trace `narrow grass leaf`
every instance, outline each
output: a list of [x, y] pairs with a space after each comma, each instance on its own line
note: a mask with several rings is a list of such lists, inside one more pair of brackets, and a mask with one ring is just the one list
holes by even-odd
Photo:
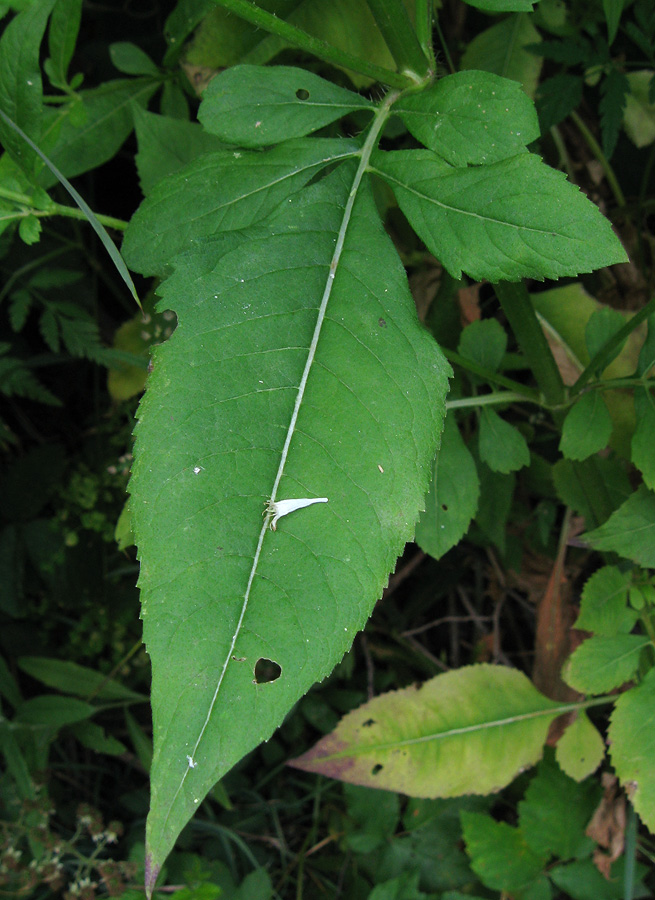
[[653, 766], [655, 755], [655, 669], [651, 669], [640, 685], [620, 695], [611, 716], [608, 738], [612, 763], [619, 778], [641, 820], [651, 832], [655, 834], [655, 772]]
[[577, 691], [588, 694], [602, 694], [619, 687], [634, 678], [638, 670], [642, 652], [650, 643], [649, 637], [639, 635], [624, 635], [612, 637], [602, 636], [592, 636], [582, 643], [574, 652], [565, 665], [562, 675], [566, 682]]
[[219, 231], [242, 229], [262, 220], [285, 199], [301, 188], [326, 165], [352, 157], [360, 148], [355, 141], [323, 139], [305, 140], [285, 142], [269, 151], [219, 151], [207, 154], [159, 182], [134, 215], [126, 232], [122, 250], [131, 268], [143, 274], [163, 274], [174, 257], [188, 249], [192, 243]]
[[267, 146], [307, 135], [356, 110], [367, 109], [374, 111], [375, 107], [369, 100], [302, 69], [282, 66], [269, 67], [241, 65], [228, 68], [212, 80], [204, 93], [198, 114], [199, 120], [208, 132], [215, 135], [227, 143], [253, 148]]
[[123, 259], [111, 238], [92, 210], [77, 191], [64, 176], [20, 128], [0, 109], [0, 119], [19, 134], [22, 139], [26, 142], [42, 160], [66, 190], [86, 217], [89, 223], [96, 233], [119, 273], [138, 305], [140, 304], [136, 289]]
[[534, 154], [523, 154], [488, 166], [449, 170], [437, 156], [429, 151], [409, 150], [374, 154], [374, 168], [391, 186], [401, 208], [427, 247], [457, 279], [464, 272], [476, 279], [516, 281], [523, 277], [554, 278], [590, 271], [596, 268], [627, 260], [626, 254], [607, 221], [600, 212], [563, 174], [548, 167]]
[[487, 72], [463, 71], [443, 78], [426, 90], [403, 97], [394, 108], [414, 137], [453, 166], [490, 164], [526, 151], [526, 145], [539, 137], [539, 125], [533, 104], [517, 82]]
[[18, 658], [18, 665], [20, 669], [47, 686], [62, 692], [85, 698], [91, 695], [96, 699], [108, 702], [115, 701], [147, 701], [147, 696], [137, 693], [99, 672], [71, 661], [40, 657], [26, 657]]
[[476, 665], [439, 675], [418, 688], [414, 686], [382, 695], [344, 717], [335, 731], [322, 739], [309, 751], [291, 763], [295, 767], [353, 783], [395, 791], [418, 797], [453, 797], [468, 793], [483, 794], [497, 792], [514, 778], [516, 773], [540, 760], [550, 723], [562, 710], [558, 704], [539, 693], [526, 676], [516, 670], [488, 665]]
[[564, 457], [568, 459], [581, 461], [598, 452], [606, 447], [612, 434], [613, 422], [609, 411], [600, 391], [591, 391], [583, 394], [580, 398], [571, 408], [567, 414], [563, 424], [559, 448]]

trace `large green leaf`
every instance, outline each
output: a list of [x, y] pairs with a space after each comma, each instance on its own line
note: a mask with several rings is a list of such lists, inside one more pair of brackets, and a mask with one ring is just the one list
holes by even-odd
[[535, 763], [541, 756], [549, 725], [562, 709], [558, 704], [539, 693], [526, 676], [517, 670], [487, 665], [475, 665], [440, 675], [418, 688], [414, 686], [380, 696], [344, 717], [335, 731], [323, 738], [309, 751], [292, 762], [296, 767], [354, 783], [396, 791], [419, 797], [452, 797], [470, 793], [481, 794], [496, 792], [512, 780], [522, 769]]
[[401, 100], [395, 108], [413, 135], [426, 146], [454, 166], [464, 166], [468, 164], [489, 164], [525, 152], [527, 144], [539, 137], [539, 127], [534, 105], [516, 82], [487, 72], [465, 71], [442, 78], [427, 90], [409, 95]]
[[374, 110], [374, 105], [363, 97], [331, 83], [309, 72], [296, 68], [278, 66], [270, 69], [258, 66], [237, 66], [227, 70], [212, 80], [204, 93], [198, 117], [207, 131], [225, 140], [247, 147], [261, 147], [304, 136], [358, 109]]
[[524, 154], [487, 166], [452, 169], [430, 150], [375, 153], [373, 160], [374, 168], [392, 187], [401, 208], [422, 240], [454, 277], [459, 278], [463, 271], [476, 279], [515, 281], [523, 277], [557, 278], [628, 260], [608, 222], [585, 196], [560, 173], [548, 167], [534, 154]]
[[284, 199], [307, 183], [322, 167], [354, 155], [359, 148], [357, 142], [326, 139], [289, 141], [269, 151], [220, 151], [206, 154], [158, 183], [134, 216], [126, 232], [122, 250], [129, 266], [144, 274], [162, 273], [168, 268], [172, 259], [199, 239], [221, 230], [242, 229], [264, 218]]
[[651, 832], [655, 834], [655, 771], [653, 767], [653, 760], [655, 753], [655, 669], [651, 669], [641, 684], [622, 694], [617, 701], [611, 717], [608, 739], [612, 763], [638, 814]]
[[[177, 312], [179, 324], [171, 339], [157, 350], [137, 432], [131, 506], [142, 565], [144, 635], [153, 666], [154, 755], [152, 769], [152, 804], [148, 827], [149, 885], [179, 832], [213, 784], [250, 749], [269, 736], [298, 698], [335, 666], [365, 622], [405, 541], [412, 537], [442, 423], [448, 367], [436, 344], [418, 322], [403, 268], [379, 222], [368, 185], [359, 183], [365, 166], [351, 160], [323, 180], [293, 197], [261, 227], [226, 233], [177, 259], [174, 276], [162, 286], [163, 303]], [[281, 519], [273, 532], [261, 515], [269, 498], [281, 503], [296, 498], [326, 498], [328, 502], [300, 508]]]

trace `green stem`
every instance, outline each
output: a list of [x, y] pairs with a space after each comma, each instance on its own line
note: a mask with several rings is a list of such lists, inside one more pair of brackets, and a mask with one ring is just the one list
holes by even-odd
[[443, 346], [442, 351], [449, 361], [480, 377], [486, 381], [495, 384], [508, 388], [511, 391], [521, 395], [524, 400], [539, 403], [543, 403], [537, 391], [527, 387], [494, 371], [484, 368], [473, 361]]
[[614, 356], [616, 351], [639, 325], [655, 312], [655, 298], [640, 310], [618, 331], [603, 346], [595, 355], [570, 390], [571, 397], [577, 396], [585, 385], [594, 374], [602, 372]]
[[548, 404], [554, 406], [560, 405], [564, 398], [564, 387], [559, 370], [538, 319], [524, 283], [500, 282], [494, 285], [495, 291], [518, 343]]
[[368, 5], [400, 72], [408, 74], [414, 81], [419, 82], [428, 74], [429, 67], [428, 60], [421, 47], [404, 4], [399, 0], [367, 0]]
[[523, 393], [519, 393], [511, 391], [501, 391], [478, 396], [473, 396], [456, 400], [446, 401], [446, 408], [451, 409], [477, 407], [489, 405], [502, 405], [517, 402], [530, 402], [539, 404], [539, 399], [526, 397]]
[[581, 118], [575, 111], [571, 111], [570, 115], [587, 144], [590, 149], [600, 164], [606, 177], [611, 190], [619, 207], [624, 207], [626, 203], [625, 198], [614, 172], [611, 166], [597, 140]]
[[[0, 197], [27, 208], [14, 216], [6, 216], [2, 218], [14, 217], [19, 218], [27, 213], [36, 217], [49, 217], [55, 215], [81, 220], [87, 220], [87, 215], [81, 210], [53, 202], [45, 209], [36, 206], [32, 197], [0, 186]], [[94, 213], [96, 219], [105, 226], [121, 231], [125, 231], [128, 225], [126, 221], [102, 214]]]
[[213, 0], [213, 2], [255, 25], [279, 37], [286, 42], [307, 52], [331, 64], [358, 72], [392, 87], [403, 89], [413, 85], [414, 80], [405, 75], [378, 66], [337, 48], [255, 5], [249, 0]]

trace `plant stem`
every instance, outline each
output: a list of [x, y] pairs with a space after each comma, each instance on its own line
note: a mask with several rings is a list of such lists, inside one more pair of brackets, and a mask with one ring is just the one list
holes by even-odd
[[486, 381], [505, 387], [509, 390], [521, 395], [524, 400], [538, 403], [542, 402], [538, 392], [500, 374], [494, 371], [486, 369], [473, 361], [445, 347], [441, 347], [442, 351], [449, 361], [480, 377]]
[[571, 111], [570, 115], [587, 144], [590, 149], [600, 164], [606, 177], [611, 190], [619, 207], [624, 207], [626, 203], [625, 197], [619, 184], [613, 169], [602, 150], [597, 140], [581, 118], [575, 111]]
[[436, 15], [434, 24], [439, 38], [440, 44], [445, 57], [448, 68], [451, 74], [453, 74], [457, 71], [455, 67], [444, 35], [440, 23], [438, 15]]
[[[27, 195], [0, 187], [0, 197], [27, 208], [24, 212], [37, 217], [49, 217], [55, 215], [59, 215], [80, 220], [86, 220], [87, 216], [82, 210], [52, 202], [46, 209], [35, 206], [34, 199]], [[97, 220], [107, 227], [122, 231], [126, 230], [128, 224], [126, 221], [102, 214], [94, 213]], [[17, 214], [16, 218], [23, 214]]]
[[489, 405], [500, 405], [517, 402], [530, 402], [539, 404], [539, 399], [526, 397], [523, 393], [519, 393], [511, 391], [501, 391], [478, 396], [473, 396], [455, 400], [446, 401], [446, 410], [461, 408], [479, 407]]
[[358, 72], [392, 87], [402, 89], [413, 85], [415, 80], [407, 76], [370, 63], [366, 60], [341, 50], [257, 6], [249, 0], [212, 0], [218, 5], [259, 27], [279, 37], [286, 42], [316, 56], [326, 62]]
[[633, 900], [634, 894], [635, 870], [637, 847], [637, 818], [635, 810], [632, 804], [628, 802], [627, 807], [627, 820], [625, 832], [625, 859], [624, 882], [624, 900]]
[[400, 72], [408, 74], [414, 81], [419, 82], [428, 74], [429, 67], [428, 60], [422, 49], [414, 30], [405, 6], [400, 0], [367, 0], [368, 5]]
[[516, 283], [500, 282], [494, 285], [495, 291], [519, 345], [527, 361], [548, 404], [555, 406], [561, 404], [564, 398], [564, 387], [560, 373], [529, 297], [528, 291], [523, 282]]

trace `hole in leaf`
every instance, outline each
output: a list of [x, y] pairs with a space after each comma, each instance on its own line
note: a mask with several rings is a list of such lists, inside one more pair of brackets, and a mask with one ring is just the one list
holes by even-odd
[[378, 323], [379, 327], [384, 328], [385, 328], [387, 324], [385, 319], [381, 317], [378, 319]]
[[362, 723], [362, 727], [370, 727], [375, 724], [375, 720], [371, 718], [368, 719]]
[[442, 507], [441, 507], [444, 512], [447, 511], [448, 511], [448, 505], [444, 503], [443, 505], [442, 503]]
[[371, 773], [372, 775], [376, 775], [380, 773], [383, 769], [383, 765], [381, 764], [377, 764], [372, 768]]
[[281, 667], [275, 662], [269, 659], [261, 657], [257, 662], [254, 669], [255, 683], [260, 684], [270, 683], [276, 681], [281, 676]]
[[295, 95], [297, 99], [301, 101], [305, 101], [309, 99], [310, 93], [305, 89], [298, 89]]

